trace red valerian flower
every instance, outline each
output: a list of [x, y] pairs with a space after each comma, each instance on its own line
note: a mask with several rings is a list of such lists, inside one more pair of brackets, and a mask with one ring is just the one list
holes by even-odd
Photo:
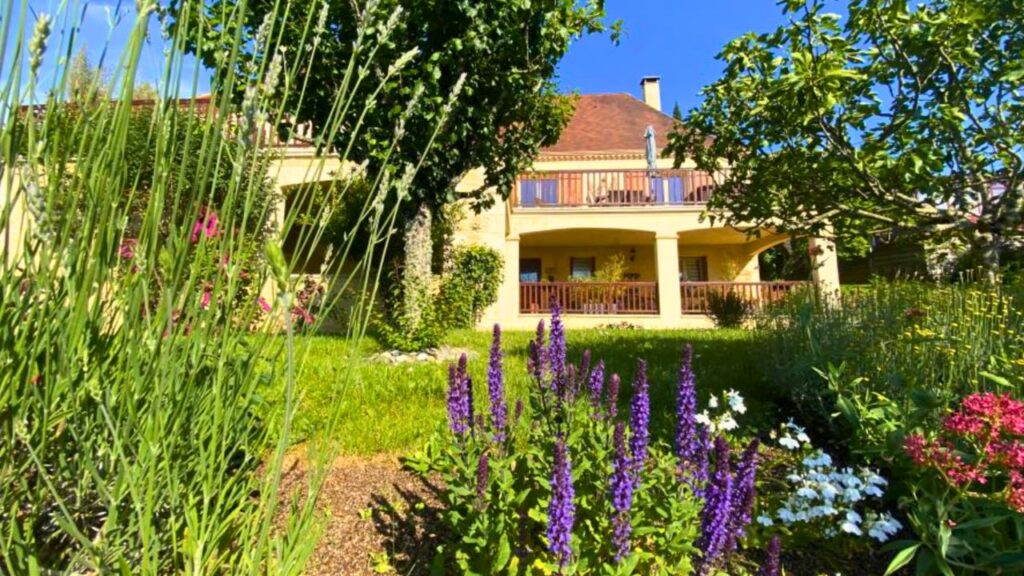
[[1007, 502], [1009, 506], [1018, 512], [1024, 513], [1024, 473], [1019, 470], [1015, 470], [1010, 473], [1010, 481], [1009, 494], [1007, 498]]
[[919, 434], [909, 435], [904, 444], [904, 451], [916, 466], [933, 469], [941, 474], [950, 486], [962, 489], [971, 487], [992, 486], [994, 491], [989, 496], [1003, 500], [1014, 510], [1024, 511], [1024, 402], [1013, 399], [1009, 394], [975, 393], [964, 398], [959, 409], [944, 419], [942, 428], [937, 437], [930, 440]]

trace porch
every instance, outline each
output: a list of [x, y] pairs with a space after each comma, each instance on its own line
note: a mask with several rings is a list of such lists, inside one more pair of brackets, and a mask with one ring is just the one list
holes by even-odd
[[[508, 213], [508, 227], [516, 232], [504, 236], [504, 278], [498, 301], [481, 325], [490, 325], [497, 321], [509, 329], [530, 329], [550, 313], [552, 302], [558, 303], [569, 326], [585, 328], [621, 323], [656, 329], [702, 328], [713, 326], [708, 310], [714, 294], [732, 293], [745, 300], [755, 314], [808, 282], [762, 281], [757, 255], [787, 239], [785, 235], [763, 231], [758, 237], [733, 228], [712, 226], [686, 211], [610, 210], [583, 210], [566, 212], [525, 210]], [[816, 281], [824, 271], [834, 270], [831, 248], [809, 253]]]
[[[519, 282], [519, 313], [524, 314], [550, 314], [552, 303], [558, 303], [563, 313], [573, 315], [638, 316], [658, 316], [661, 312], [658, 296], [659, 290], [658, 282], [591, 282], [586, 280], [559, 282]], [[712, 294], [736, 293], [755, 312], [783, 299], [794, 289], [808, 285], [808, 282], [783, 281], [733, 282], [685, 281], [679, 282], [680, 304], [679, 314], [705, 315], [709, 313], [709, 303]]]

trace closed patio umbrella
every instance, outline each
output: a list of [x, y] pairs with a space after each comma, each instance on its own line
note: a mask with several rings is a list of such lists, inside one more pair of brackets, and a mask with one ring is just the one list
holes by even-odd
[[656, 176], [657, 164], [657, 148], [655, 136], [655, 132], [653, 126], [648, 126], [645, 131], [645, 149], [648, 172], [651, 185], [650, 193], [652, 194], [651, 200], [660, 203], [663, 198], [662, 181]]
[[655, 132], [653, 126], [648, 126], [644, 134], [645, 142], [647, 166], [652, 176], [657, 168], [657, 149], [655, 136]]

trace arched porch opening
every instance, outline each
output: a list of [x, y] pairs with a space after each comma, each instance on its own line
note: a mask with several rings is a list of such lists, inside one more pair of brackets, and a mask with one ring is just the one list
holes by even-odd
[[519, 254], [516, 262], [518, 282], [518, 311], [529, 315], [550, 313], [552, 303], [557, 302], [565, 314], [614, 315], [655, 315], [659, 313], [657, 252], [654, 233], [643, 230], [572, 228], [523, 234], [519, 240]]
[[763, 230], [759, 237], [734, 228], [724, 227], [681, 231], [678, 236], [680, 308], [683, 314], [708, 314], [712, 299], [717, 295], [733, 294], [743, 299], [752, 311], [759, 310], [768, 304], [779, 300], [805, 282], [777, 281], [762, 277], [758, 255], [766, 250], [785, 242], [790, 238], [786, 235]]

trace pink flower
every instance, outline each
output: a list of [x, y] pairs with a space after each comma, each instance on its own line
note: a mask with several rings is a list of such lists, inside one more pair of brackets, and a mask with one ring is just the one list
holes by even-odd
[[304, 307], [297, 305], [292, 309], [293, 319], [301, 325], [312, 325], [315, 320], [314, 316], [309, 313]]
[[211, 211], [208, 216], [205, 226], [204, 232], [207, 237], [216, 237], [218, 234], [218, 218], [216, 212]]
[[208, 288], [204, 290], [201, 300], [201, 306], [204, 310], [209, 308], [212, 296], [211, 292]]
[[200, 209], [198, 217], [193, 226], [191, 237], [191, 243], [197, 243], [202, 235], [207, 238], [215, 238], [218, 234], [218, 217], [214, 210]]
[[919, 466], [925, 465], [928, 461], [927, 454], [929, 445], [923, 436], [916, 434], [912, 434], [905, 439], [904, 446], [904, 450], [915, 464]]
[[1024, 473], [1015, 469], [1010, 474], [1010, 483], [1009, 492], [1007, 498], [1007, 504], [1012, 508], [1018, 512], [1024, 513]]
[[133, 238], [125, 238], [123, 241], [118, 250], [119, 257], [124, 260], [130, 260], [134, 258], [135, 254], [135, 248], [137, 244], [137, 240]]

